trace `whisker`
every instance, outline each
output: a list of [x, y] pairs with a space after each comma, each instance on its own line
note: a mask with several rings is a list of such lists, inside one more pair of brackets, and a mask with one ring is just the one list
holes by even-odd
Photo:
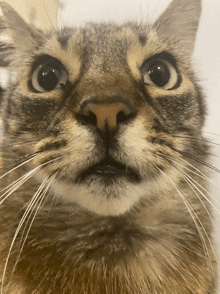
[[7, 172], [1, 176], [0, 175], [0, 179], [1, 179], [15, 170], [27, 163], [34, 159], [36, 157], [35, 154], [30, 156], [32, 157], [30, 158], [17, 166]]
[[[54, 175], [50, 177], [50, 181], [48, 181], [48, 178], [44, 180], [32, 198], [24, 214], [21, 219], [17, 228], [10, 247], [8, 255], [6, 259], [5, 266], [3, 272], [2, 279], [1, 294], [3, 294], [3, 286], [7, 268], [10, 256], [13, 246], [22, 226], [27, 218], [28, 214], [30, 213], [27, 222], [30, 218], [31, 214], [30, 212], [32, 208], [33, 209], [37, 206], [37, 202], [40, 194], [48, 182], [50, 183], [47, 187], [43, 193], [40, 198], [41, 199], [38, 207], [40, 207], [43, 200], [53, 180], [57, 173], [54, 174]], [[15, 186], [17, 187], [12, 187], [10, 192], [6, 191], [1, 197], [3, 197], [3, 195], [7, 194], [4, 199], [0, 202], [0, 205], [6, 199], [19, 187], [28, 179], [35, 173], [43, 166], [57, 160], [61, 158], [63, 156], [60, 156], [45, 163], [38, 166], [19, 179], [19, 184]], [[19, 246], [20, 248], [20, 253], [22, 250], [33, 222], [37, 213], [39, 209], [40, 208], [38, 208], [35, 213], [28, 229], [23, 243]], [[16, 265], [18, 261], [18, 259], [17, 258]], [[26, 227], [27, 226], [25, 226], [24, 231]], [[20, 254], [19, 252], [19, 256], [20, 258]]]
[[201, 176], [201, 177], [205, 177], [203, 178], [209, 181], [209, 182], [215, 185], [219, 188], [220, 188], [220, 186], [218, 185], [214, 182], [202, 172], [197, 168], [184, 159], [182, 158], [180, 158], [181, 160], [182, 161], [198, 172]]
[[219, 137], [220, 137], [220, 135], [215, 133], [204, 131], [202, 132], [204, 133], [212, 135]]
[[1, 166], [0, 169], [6, 168], [10, 166], [16, 164], [14, 163], [19, 162], [25, 159], [27, 159], [31, 158], [40, 152], [41, 151], [38, 151], [27, 155], [25, 155], [15, 160], [14, 160], [8, 164], [6, 165]]
[[[180, 174], [182, 174], [183, 177], [187, 183], [196, 195], [200, 201], [207, 213], [213, 225], [214, 225], [214, 221], [213, 221], [210, 213], [207, 208], [203, 202], [201, 198], [195, 190], [195, 189], [210, 203], [212, 207], [218, 211], [220, 214], [220, 212], [212, 203], [202, 191], [188, 178], [192, 178], [184, 172], [182, 172], [177, 169]], [[215, 251], [209, 237], [207, 236], [210, 245], [213, 253], [215, 257], [215, 259], [217, 259], [217, 255], [216, 257]]]
[[194, 174], [204, 179], [212, 181], [210, 180], [212, 179], [210, 179], [204, 174], [192, 165], [185, 160], [181, 158], [179, 158], [177, 159], [182, 161], [191, 167], [197, 171], [195, 171], [189, 168], [175, 160], [170, 156], [166, 154], [164, 154], [160, 152], [158, 153], [157, 154], [161, 156], [170, 159], [168, 160], [178, 165]]
[[45, 185], [47, 179], [45, 179], [38, 189], [37, 191], [32, 198], [26, 210], [19, 223], [14, 235], [13, 239], [11, 243], [11, 245], [9, 249], [9, 252], [7, 256], [4, 268], [2, 277], [2, 281], [1, 294], [3, 294], [3, 286], [5, 277], [8, 264], [12, 249], [13, 249], [15, 241], [25, 220], [29, 212], [34, 205], [35, 207], [35, 204], [38, 199], [38, 197]]
[[[42, 183], [38, 189], [39, 190], [35, 193], [36, 195], [36, 196], [34, 195], [32, 199], [28, 205], [23, 216], [24, 218], [24, 220], [31, 210], [33, 211], [35, 209], [33, 209], [35, 205], [34, 200], [33, 198], [36, 197], [36, 200], [41, 193], [43, 191], [42, 196], [41, 194], [40, 199], [42, 198], [41, 204], [44, 198], [44, 197], [48, 191], [51, 184], [55, 177], [56, 177], [57, 173], [54, 174], [54, 175], [50, 177], [45, 179]], [[26, 227], [31, 217], [31, 212], [26, 222], [26, 224], [23, 231], [21, 238], [22, 241], [23, 237]], [[19, 246], [19, 248], [23, 248], [24, 242], [22, 246]], [[44, 187], [46, 186], [47, 184], [47, 186], [43, 192]], [[32, 218], [31, 224], [33, 223], [33, 219]], [[26, 237], [28, 234], [28, 233], [26, 233]], [[28, 229], [28, 232], [29, 232], [30, 229]], [[34, 217], [36, 214], [35, 212]]]
[[[216, 186], [219, 188], [219, 186], [206, 176], [203, 174], [201, 175], [195, 172], [176, 161], [171, 158], [170, 156], [165, 155], [163, 156], [169, 158], [170, 162], [176, 164], [173, 165], [176, 169], [184, 178], [187, 177], [187, 180], [190, 181], [191, 185], [193, 185], [196, 189], [218, 213], [220, 214], [220, 210], [218, 210], [215, 206], [205, 194], [199, 189], [200, 188], [205, 192], [219, 205], [220, 205], [220, 202], [206, 189], [194, 179], [188, 174], [182, 170], [182, 171], [179, 170], [175, 165], [177, 165], [181, 166], [181, 167], [186, 169], [200, 177], [207, 180], [212, 183], [217, 185]], [[184, 162], [188, 163], [187, 161], [183, 160]], [[199, 188], [197, 187], [196, 185], [200, 186], [199, 187]], [[194, 168], [197, 170], [195, 167]], [[201, 173], [199, 170], [198, 171]]]
[[[204, 197], [216, 211], [220, 214], [220, 212], [213, 204], [205, 194], [196, 186], [197, 185], [204, 191], [214, 200], [220, 205], [220, 202], [216, 199], [214, 197], [211, 193], [200, 184], [194, 179], [189, 175], [187, 174], [183, 171], [182, 172], [190, 181], [197, 190], [200, 191], [201, 195], [204, 196]], [[197, 184], [193, 184], [193, 182]]]
[[[20, 229], [18, 225], [18, 234], [26, 219], [26, 223], [24, 227], [23, 232], [21, 236], [21, 242], [19, 246], [19, 253], [16, 259], [16, 261], [12, 271], [11, 278], [13, 275], [16, 267], [25, 244], [31, 228], [38, 212], [42, 204], [49, 189], [51, 184], [56, 176], [57, 173], [52, 176], [52, 177], [45, 179], [34, 196], [33, 197], [28, 206], [19, 224]], [[32, 219], [27, 229], [27, 232], [26, 228], [31, 218], [32, 216]], [[34, 212], [33, 217], [32, 214], [33, 210]], [[24, 236], [25, 231], [26, 231], [25, 237]], [[16, 239], [17, 235], [15, 238]]]
[[[190, 145], [185, 143], [181, 142], [178, 143], [183, 146], [188, 148], [191, 144], [192, 147], [194, 148], [198, 148], [198, 145], [197, 144], [193, 142], [194, 143], [190, 143]], [[207, 151], [206, 151], [209, 156], [211, 157], [215, 157], [220, 158], [220, 156], [219, 156], [213, 152]], [[213, 148], [212, 146], [211, 148]]]
[[[206, 211], [213, 225], [214, 225], [214, 223], [211, 216], [209, 211], [208, 210], [206, 206], [197, 192], [198, 191], [212, 206], [216, 209], [209, 199], [205, 196], [203, 192], [190, 180], [189, 175], [188, 176], [185, 172], [178, 170], [180, 169], [177, 169], [178, 171], [182, 176], [186, 182], [198, 198]], [[217, 211], [220, 213], [218, 210]]]
[[194, 160], [195, 161], [200, 163], [219, 173], [220, 173], [220, 170], [219, 169], [204, 161], [185, 152], [183, 151], [177, 150], [179, 149], [172, 148], [172, 150], [176, 151], [178, 153], [182, 154], [182, 155]]
[[39, 166], [38, 166], [27, 173], [12, 183], [10, 184], [5, 188], [0, 191], [1, 192], [2, 192], [6, 189], [9, 188], [7, 191], [0, 196], [0, 199], [3, 199], [0, 201], [0, 205], [15, 191], [31, 177], [44, 166], [61, 158], [63, 156], [60, 156], [56, 158], [44, 163]]
[[49, 21], [51, 25], [54, 32], [56, 32], [56, 29], [53, 24], [50, 18], [48, 13], [48, 9], [46, 8], [45, 1], [43, 1], [44, 8], [47, 15]]
[[[36, 167], [29, 172], [22, 176], [17, 180], [13, 182], [13, 183], [6, 187], [6, 189], [10, 186], [11, 186], [7, 191], [0, 196], [0, 199], [3, 199], [0, 201], [0, 205], [15, 191], [26, 182], [39, 170], [39, 167]], [[2, 192], [4, 190], [3, 188]]]
[[[163, 157], [167, 158], [174, 163], [189, 171], [194, 174], [208, 181], [212, 184], [213, 184], [220, 189], [220, 186], [218, 185], [207, 176], [203, 173], [197, 168], [191, 164], [187, 161], [182, 158], [178, 158], [178, 160], [180, 160], [186, 164], [187, 165], [191, 167], [193, 169], [188, 168], [184, 165], [173, 159], [172, 157], [162, 153], [156, 153], [162, 156]], [[219, 203], [220, 205], [220, 202]]]
[[[39, 199], [39, 196], [43, 190], [46, 185], [48, 181], [48, 178], [46, 178], [41, 184], [37, 191], [32, 198], [27, 207], [24, 214], [23, 215], [20, 221], [16, 231], [18, 231], [19, 232], [25, 220], [26, 220], [26, 224], [23, 231], [21, 238], [22, 241], [24, 234], [24, 233], [29, 220], [30, 220], [31, 214], [30, 212], [33, 210], [36, 205]], [[19, 247], [20, 248], [22, 248], [21, 243]], [[27, 217], [29, 213], [29, 217], [27, 219]], [[41, 200], [41, 197], [40, 198]]]
[[196, 141], [194, 142], [200, 141], [208, 143], [213, 145], [220, 146], [220, 144], [215, 142], [213, 142], [207, 139], [203, 138], [197, 138], [189, 136], [173, 135], [173, 137], [179, 138], [188, 139], [192, 141]]
[[[187, 161], [182, 158], [180, 158], [181, 160], [182, 161], [187, 164], [195, 170], [198, 171], [199, 174], [201, 174], [201, 177], [204, 176], [204, 179], [208, 180], [209, 182], [210, 183], [214, 185], [219, 189], [220, 189], [220, 186], [213, 181], [203, 173], [197, 168], [195, 167]], [[220, 202], [216, 199], [215, 198], [215, 197], [206, 190], [205, 190], [212, 199], [219, 205], [220, 205]]]
[[[11, 183], [7, 186], [5, 187], [1, 190], [0, 189], [0, 193], [8, 189], [8, 191], [6, 192], [8, 192], [13, 188], [11, 187], [16, 185], [16, 183], [18, 183], [21, 179], [22, 181], [22, 178], [27, 176], [32, 170], [31, 171], [27, 173], [24, 175], [23, 175], [16, 180]], [[0, 198], [1, 199], [5, 194], [5, 193], [1, 195]]]
[[[209, 237], [201, 221], [195, 212], [190, 204], [184, 196], [180, 190], [169, 176], [164, 173], [160, 168], [156, 167], [161, 173], [171, 184], [181, 198], [187, 208], [188, 211], [195, 225], [201, 241], [205, 255], [208, 257], [210, 266], [212, 270], [213, 275], [214, 275], [214, 271], [212, 265], [210, 255], [208, 251], [208, 248], [204, 237], [198, 224], [198, 221], [200, 225], [210, 244], [211, 244], [210, 238]], [[214, 254], [214, 251], [213, 252]]]
[[38, 140], [33, 140], [35, 141], [27, 141], [13, 142], [6, 144], [4, 144], [4, 143], [0, 145], [0, 149], [2, 149], [8, 147], [20, 147], [25, 146], [30, 144], [30, 145], [38, 142]]

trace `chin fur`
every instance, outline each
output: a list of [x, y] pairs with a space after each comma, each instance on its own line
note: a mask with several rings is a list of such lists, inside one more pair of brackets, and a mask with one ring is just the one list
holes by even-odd
[[70, 184], [64, 183], [58, 180], [52, 185], [52, 189], [57, 197], [69, 203], [75, 203], [91, 212], [104, 216], [116, 216], [121, 215], [125, 213], [137, 205], [140, 200], [147, 194], [146, 187], [146, 183], [139, 183], [137, 184], [131, 183], [124, 179], [118, 180], [112, 185], [107, 184], [103, 184], [103, 180], [95, 178], [97, 179], [81, 184]]

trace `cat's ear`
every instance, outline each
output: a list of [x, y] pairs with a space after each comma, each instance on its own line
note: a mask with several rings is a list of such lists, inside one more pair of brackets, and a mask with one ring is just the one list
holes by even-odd
[[2, 12], [7, 30], [13, 41], [14, 45], [16, 49], [22, 49], [22, 48], [30, 46], [40, 35], [38, 31], [33, 27], [27, 24], [22, 18], [10, 5], [5, 2], [0, 2], [0, 8]]
[[154, 27], [157, 31], [160, 36], [166, 40], [170, 41], [174, 44], [179, 45], [190, 57], [194, 49], [195, 39], [199, 23], [201, 11], [201, 0], [173, 0], [168, 6], [167, 8], [157, 20], [154, 24]]

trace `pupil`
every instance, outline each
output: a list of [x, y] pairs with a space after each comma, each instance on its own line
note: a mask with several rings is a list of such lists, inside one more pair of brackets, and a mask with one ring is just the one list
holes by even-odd
[[39, 71], [38, 76], [38, 82], [39, 84], [44, 90], [49, 91], [53, 90], [57, 85], [59, 81], [60, 76], [60, 72], [52, 66], [46, 65]]
[[163, 62], [155, 61], [151, 66], [148, 72], [151, 79], [154, 84], [159, 87], [164, 87], [169, 81], [170, 77], [170, 73], [168, 68], [166, 64], [162, 63]]

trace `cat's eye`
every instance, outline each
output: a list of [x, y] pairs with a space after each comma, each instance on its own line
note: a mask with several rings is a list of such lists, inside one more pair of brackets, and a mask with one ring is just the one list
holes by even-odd
[[63, 66], [57, 60], [57, 62], [53, 60], [52, 61], [48, 61], [44, 62], [37, 66], [35, 70], [33, 72], [31, 80], [32, 86], [36, 91], [41, 92], [48, 92], [53, 90], [59, 87], [60, 86], [65, 85], [68, 79], [68, 75], [67, 72]]
[[146, 84], [151, 85], [168, 90], [173, 88], [177, 85], [179, 78], [179, 76], [176, 69], [175, 68], [169, 61], [161, 59], [153, 59], [144, 63], [142, 70], [144, 82]]

